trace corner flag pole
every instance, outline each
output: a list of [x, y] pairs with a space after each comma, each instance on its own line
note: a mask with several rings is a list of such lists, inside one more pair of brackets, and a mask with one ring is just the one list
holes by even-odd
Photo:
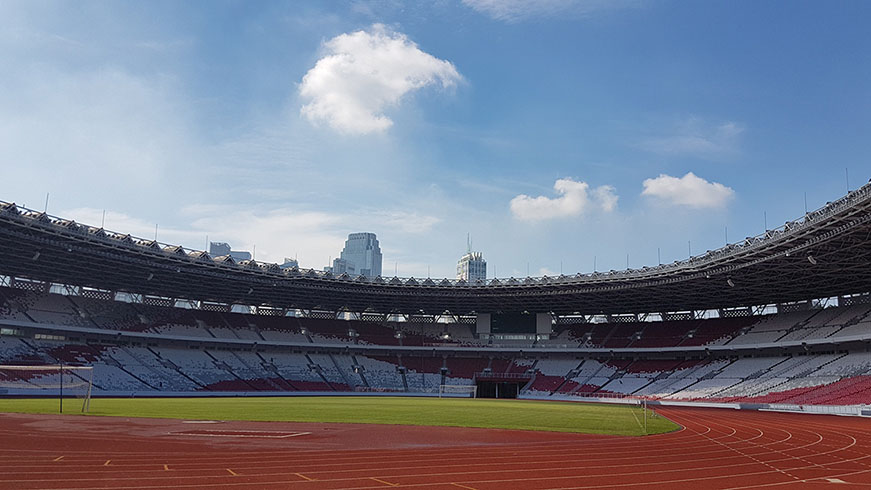
[[59, 360], [60, 374], [60, 385], [59, 408], [59, 413], [63, 414], [63, 364], [62, 360]]
[[646, 435], [648, 433], [647, 428], [647, 399], [643, 400], [644, 416], [644, 431]]

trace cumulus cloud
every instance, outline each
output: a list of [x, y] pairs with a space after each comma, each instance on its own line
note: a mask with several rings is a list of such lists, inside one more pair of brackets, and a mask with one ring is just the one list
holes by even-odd
[[554, 198], [543, 196], [532, 197], [524, 194], [514, 197], [510, 202], [510, 209], [515, 218], [525, 221], [540, 221], [559, 218], [578, 216], [594, 208], [607, 212], [613, 211], [616, 207], [618, 197], [613, 187], [607, 185], [598, 187], [591, 190], [588, 183], [581, 181], [576, 181], [570, 178], [556, 180], [553, 188], [559, 196]]
[[403, 34], [390, 31], [383, 25], [376, 24], [369, 30], [342, 34], [324, 43], [325, 54], [305, 75], [300, 86], [300, 96], [308, 102], [301, 107], [301, 115], [313, 123], [325, 123], [337, 131], [350, 134], [365, 134], [385, 131], [394, 123], [383, 111], [397, 105], [405, 95], [431, 85], [451, 88], [463, 79], [451, 62], [439, 59], [423, 51]]
[[641, 146], [648, 151], [665, 155], [688, 155], [705, 158], [720, 157], [737, 151], [740, 136], [744, 131], [744, 127], [736, 122], [730, 121], [712, 124], [695, 117], [691, 117], [668, 130], [670, 134], [649, 138], [643, 141]]
[[655, 197], [669, 204], [697, 208], [722, 208], [734, 195], [734, 190], [722, 184], [708, 181], [697, 176], [693, 172], [689, 172], [680, 178], [662, 174], [655, 178], [647, 179], [643, 182], [643, 190], [642, 195]]
[[514, 23], [533, 18], [540, 18], [560, 16], [582, 17], [601, 10], [618, 8], [635, 4], [635, 0], [462, 0], [464, 4], [481, 13], [504, 22]]

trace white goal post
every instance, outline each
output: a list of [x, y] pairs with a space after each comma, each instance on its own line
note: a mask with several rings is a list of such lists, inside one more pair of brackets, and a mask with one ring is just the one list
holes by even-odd
[[439, 399], [447, 396], [456, 397], [466, 395], [472, 398], [477, 398], [477, 385], [440, 385], [439, 390]]
[[93, 385], [93, 367], [87, 366], [71, 366], [59, 364], [60, 365], [0, 365], [0, 394], [19, 396], [57, 397], [59, 401], [59, 411], [63, 414], [63, 398], [69, 398], [82, 399], [81, 412], [88, 412]]

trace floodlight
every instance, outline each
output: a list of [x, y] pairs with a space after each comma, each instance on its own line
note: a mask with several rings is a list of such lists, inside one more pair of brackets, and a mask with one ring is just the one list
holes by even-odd
[[817, 265], [817, 261], [812, 255], [808, 255], [807, 258], [809, 262], [813, 265]]
[[729, 287], [734, 287], [735, 285], [732, 279], [730, 278], [728, 278], [726, 282]]

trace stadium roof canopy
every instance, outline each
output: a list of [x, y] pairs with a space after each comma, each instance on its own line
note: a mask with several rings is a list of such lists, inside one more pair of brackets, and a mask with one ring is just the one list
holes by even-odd
[[296, 268], [281, 270], [277, 265], [245, 260], [237, 264], [230, 256], [214, 258], [203, 252], [120, 234], [0, 202], [0, 275], [154, 296], [223, 303], [335, 311], [423, 314], [517, 311], [590, 314], [702, 310], [790, 302], [871, 291], [871, 183], [772, 231], [672, 264], [617, 271], [549, 277], [493, 279], [472, 284], [448, 279], [349, 276]]

